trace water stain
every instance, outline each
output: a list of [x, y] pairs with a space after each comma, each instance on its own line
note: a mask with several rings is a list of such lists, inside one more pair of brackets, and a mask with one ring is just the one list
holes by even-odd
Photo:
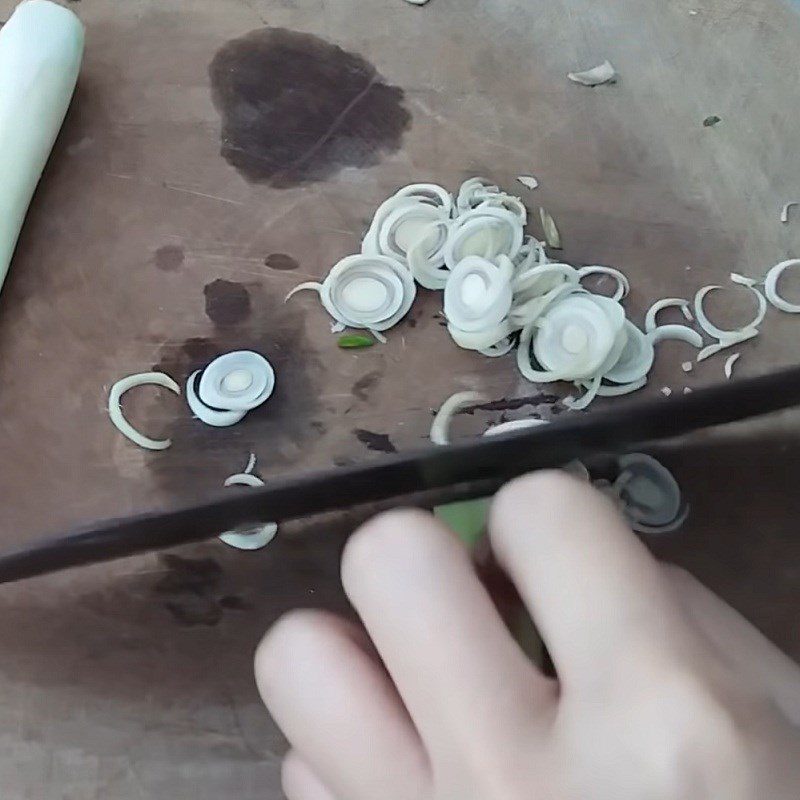
[[366, 446], [368, 450], [385, 453], [396, 453], [397, 450], [387, 434], [378, 433], [363, 429], [354, 429], [353, 432], [357, 439]]
[[155, 265], [157, 269], [168, 272], [176, 271], [181, 268], [185, 260], [185, 256], [183, 248], [177, 245], [164, 245], [156, 250], [154, 256]]
[[204, 595], [213, 590], [218, 584], [222, 576], [222, 569], [218, 562], [210, 558], [195, 559], [182, 557], [174, 554], [162, 554], [159, 559], [168, 572], [155, 584], [154, 591], [161, 594], [171, 594], [192, 593], [199, 596]]
[[263, 28], [226, 43], [215, 55], [209, 67], [213, 101], [222, 118], [221, 154], [247, 181], [283, 188], [328, 179], [344, 167], [368, 167], [377, 164], [383, 154], [395, 152], [400, 148], [404, 131], [410, 126], [411, 116], [402, 103], [404, 94], [401, 88], [387, 84], [372, 64], [361, 57], [314, 35], [280, 28]]
[[205, 309], [207, 315], [217, 326], [229, 326], [238, 324], [247, 319], [251, 312], [251, 306], [250, 295], [247, 287], [239, 283], [218, 278], [204, 287]]
[[210, 598], [195, 596], [188, 596], [179, 599], [166, 602], [164, 606], [178, 624], [185, 627], [190, 627], [202, 625], [211, 627], [217, 625], [223, 618], [223, 609], [220, 604]]
[[378, 385], [382, 377], [383, 373], [379, 371], [372, 371], [359, 378], [353, 385], [351, 389], [351, 394], [358, 399], [364, 401], [368, 400], [372, 390]]
[[264, 264], [269, 268], [279, 271], [289, 271], [298, 269], [300, 265], [299, 265], [298, 261], [288, 254], [278, 253], [273, 253], [266, 257]]
[[267, 402], [247, 414], [241, 422], [229, 428], [213, 428], [195, 419], [185, 404], [179, 417], [165, 416], [163, 410], [153, 409], [144, 429], [172, 438], [172, 447], [145, 461], [162, 495], [171, 503], [190, 502], [220, 490], [227, 475], [244, 469], [250, 452], [255, 453], [264, 479], [269, 480], [270, 473], [285, 471], [288, 466], [302, 462], [305, 449], [319, 438], [319, 431], [310, 423], [321, 418], [320, 391], [325, 368], [305, 335], [304, 310], [299, 305], [283, 304], [282, 297], [271, 294], [259, 283], [247, 284], [249, 316], [238, 325], [218, 325], [214, 334], [167, 342], [161, 346], [154, 369], [168, 373], [182, 386], [195, 370], [201, 369], [218, 356], [234, 350], [251, 350], [264, 354], [276, 372], [276, 390]]

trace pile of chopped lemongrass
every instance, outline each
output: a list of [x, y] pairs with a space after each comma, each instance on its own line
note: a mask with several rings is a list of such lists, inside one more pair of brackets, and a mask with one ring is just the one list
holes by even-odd
[[[529, 214], [522, 200], [477, 176], [464, 182], [455, 196], [436, 184], [407, 185], [379, 206], [363, 239], [361, 253], [341, 260], [321, 283], [303, 283], [288, 295], [303, 289], [316, 289], [338, 332], [346, 327], [368, 330], [379, 340], [409, 312], [416, 293], [416, 284], [431, 290], [443, 290], [443, 307], [448, 332], [458, 346], [491, 357], [501, 357], [514, 350], [519, 372], [533, 383], [564, 381], [572, 383], [579, 394], [564, 401], [572, 409], [584, 409], [598, 396], [615, 397], [643, 389], [654, 362], [655, 346], [664, 339], [678, 339], [698, 349], [697, 362], [757, 336], [769, 303], [785, 312], [800, 313], [800, 306], [785, 301], [777, 292], [777, 281], [785, 269], [800, 264], [800, 260], [785, 261], [773, 268], [761, 282], [733, 273], [732, 282], [753, 294], [759, 306], [754, 320], [735, 330], [722, 330], [709, 320], [702, 305], [706, 295], [720, 286], [700, 288], [693, 302], [678, 297], [656, 301], [646, 314], [643, 330], [628, 318], [622, 303], [630, 289], [628, 278], [619, 270], [606, 266], [575, 266], [548, 258], [547, 248], [561, 249], [561, 236], [551, 214], [539, 208], [545, 242], [525, 232]], [[593, 274], [612, 278], [617, 286], [611, 297], [588, 290], [582, 281]], [[658, 314], [671, 306], [681, 310], [688, 324], [658, 324]], [[735, 359], [726, 361], [725, 376], [730, 377]], [[707, 345], [700, 330], [713, 340]]]

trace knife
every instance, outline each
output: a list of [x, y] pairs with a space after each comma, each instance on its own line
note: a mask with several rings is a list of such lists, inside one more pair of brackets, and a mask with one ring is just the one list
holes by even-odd
[[226, 530], [268, 520], [278, 522], [425, 492], [429, 504], [440, 504], [490, 495], [511, 478], [536, 470], [558, 467], [570, 461], [594, 455], [627, 452], [647, 443], [766, 414], [800, 404], [800, 366], [785, 371], [710, 388], [677, 397], [622, 404], [601, 412], [563, 415], [549, 425], [461, 443], [390, 456], [379, 462], [275, 478], [262, 488], [231, 491], [192, 506], [155, 511], [92, 523], [56, 538], [38, 541], [17, 550], [0, 553], [0, 584], [64, 569], [209, 539]]

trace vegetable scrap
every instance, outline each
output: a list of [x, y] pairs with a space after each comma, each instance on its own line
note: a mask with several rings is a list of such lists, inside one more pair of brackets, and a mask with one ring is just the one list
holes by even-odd
[[592, 87], [616, 82], [618, 74], [610, 61], [606, 60], [601, 64], [589, 70], [578, 72], [570, 72], [567, 76], [569, 80], [582, 85]]
[[136, 430], [124, 417], [121, 409], [120, 402], [122, 395], [129, 390], [136, 387], [146, 385], [153, 385], [166, 388], [178, 395], [181, 394], [180, 387], [171, 377], [163, 373], [155, 372], [149, 372], [132, 375], [119, 380], [111, 388], [109, 393], [108, 410], [111, 421], [120, 432], [130, 440], [142, 448], [153, 450], [164, 450], [171, 446], [171, 439], [157, 440], [148, 437]]
[[553, 249], [562, 249], [562, 242], [560, 233], [552, 216], [544, 208], [540, 208], [539, 212], [546, 243]]
[[375, 343], [375, 339], [367, 336], [359, 335], [345, 335], [340, 337], [337, 343], [341, 349], [362, 349], [372, 347]]
[[792, 201], [785, 204], [781, 212], [780, 219], [781, 223], [788, 223], [789, 219], [789, 212], [792, 207], [800, 205], [800, 202], [796, 201]]
[[710, 115], [703, 120], [703, 127], [713, 127], [722, 121], [720, 117], [716, 115]]
[[531, 176], [527, 176], [521, 175], [522, 176], [517, 176], [516, 180], [524, 186], [530, 190], [535, 190], [539, 185], [539, 181], [535, 177]]
[[789, 313], [800, 313], [800, 304], [793, 304], [788, 302], [779, 295], [777, 289], [777, 282], [786, 269], [800, 265], [800, 259], [791, 259], [782, 262], [770, 269], [765, 279], [764, 285], [766, 298], [772, 305], [782, 311]]
[[[252, 528], [229, 531], [219, 535], [219, 540], [231, 547], [241, 550], [250, 551], [261, 549], [271, 542], [276, 536], [279, 526], [273, 522], [269, 522]], [[251, 454], [245, 472], [229, 476], [223, 483], [224, 487], [238, 486], [261, 487], [265, 485], [263, 480], [251, 473], [255, 466], [255, 454]]]
[[724, 365], [724, 372], [726, 379], [730, 380], [732, 376], [733, 367], [736, 362], [740, 357], [741, 353], [735, 353], [729, 357], [726, 361]]

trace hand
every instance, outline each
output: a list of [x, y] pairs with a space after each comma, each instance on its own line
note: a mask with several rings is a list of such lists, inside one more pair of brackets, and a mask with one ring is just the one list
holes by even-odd
[[370, 521], [350, 539], [341, 564], [343, 584], [368, 633], [322, 612], [294, 612], [278, 622], [262, 643], [256, 658], [256, 676], [264, 700], [293, 747], [284, 761], [283, 780], [288, 800], [798, 800], [800, 790], [800, 669], [731, 609], [684, 572], [657, 564], [602, 495], [561, 473], [542, 473], [512, 482], [494, 500], [490, 523], [493, 551], [517, 587], [552, 655], [559, 680], [548, 679], [525, 657], [507, 631], [458, 540], [429, 515], [418, 511], [394, 511]]

